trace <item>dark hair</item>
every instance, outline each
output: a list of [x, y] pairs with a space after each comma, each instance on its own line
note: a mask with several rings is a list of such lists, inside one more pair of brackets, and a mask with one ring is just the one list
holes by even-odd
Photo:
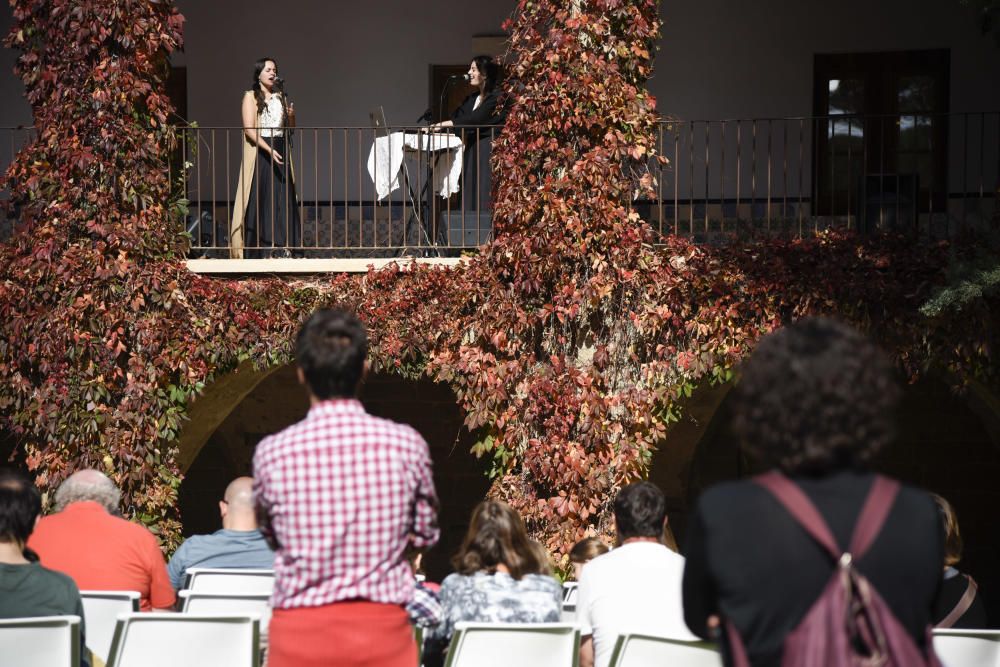
[[[254, 65], [253, 81], [251, 90], [253, 91], [257, 107], [257, 112], [258, 116], [262, 113], [266, 105], [265, 98], [260, 83], [259, 78], [265, 67], [267, 62], [271, 62], [275, 64], [275, 69], [277, 69], [277, 64], [275, 59], [270, 57], [262, 57], [257, 60]], [[282, 126], [284, 126], [287, 119], [287, 111], [284, 93], [278, 96], [282, 106]]]
[[9, 468], [1, 468], [0, 473], [0, 541], [24, 544], [34, 529], [36, 519], [41, 512], [41, 496], [38, 490], [30, 480], [21, 473]]
[[508, 505], [499, 501], [487, 500], [482, 502], [473, 510], [468, 531], [458, 552], [452, 559], [453, 568], [459, 573], [467, 576], [483, 570], [494, 573], [498, 565], [503, 564], [514, 579], [519, 579], [528, 574], [550, 574], [550, 566], [541, 546], [531, 540], [519, 515]]
[[615, 499], [613, 508], [620, 542], [635, 537], [650, 537], [661, 539], [667, 514], [665, 498], [662, 492], [656, 485], [643, 480], [623, 487]]
[[594, 558], [608, 552], [609, 548], [605, 543], [598, 539], [593, 537], [587, 537], [576, 543], [571, 549], [569, 553], [569, 559], [571, 563], [585, 564]]
[[932, 497], [938, 505], [942, 520], [945, 535], [944, 548], [944, 566], [952, 566], [960, 562], [964, 546], [956, 515], [952, 506], [945, 498], [937, 494], [931, 493]]
[[296, 359], [305, 376], [312, 394], [320, 399], [354, 397], [362, 377], [367, 351], [367, 334], [364, 326], [353, 314], [337, 309], [323, 309], [315, 311], [301, 328], [297, 336]]
[[900, 394], [890, 363], [875, 345], [853, 328], [830, 318], [806, 318], [772, 333], [760, 340], [742, 369], [742, 377], [734, 389], [733, 412], [733, 429], [748, 451], [767, 465], [776, 466], [787, 472], [819, 474], [836, 469], [864, 467], [894, 436], [894, 410]]
[[500, 67], [493, 57], [488, 55], [477, 55], [472, 60], [476, 65], [478, 70], [485, 78], [484, 93], [488, 93], [494, 90], [499, 82], [500, 76]]

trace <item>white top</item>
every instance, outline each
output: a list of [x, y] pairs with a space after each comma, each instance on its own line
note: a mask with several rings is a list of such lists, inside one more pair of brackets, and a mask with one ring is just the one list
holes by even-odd
[[266, 102], [262, 111], [258, 116], [257, 121], [261, 136], [268, 137], [283, 136], [283, 111], [281, 101], [278, 94], [272, 94]]
[[685, 559], [661, 544], [652, 542], [633, 542], [617, 548], [590, 561], [582, 570], [578, 590], [576, 622], [580, 625], [584, 636], [593, 635], [595, 655], [595, 667], [607, 667], [618, 635], [625, 633], [638, 633], [682, 640], [698, 640], [684, 624], [681, 585]]

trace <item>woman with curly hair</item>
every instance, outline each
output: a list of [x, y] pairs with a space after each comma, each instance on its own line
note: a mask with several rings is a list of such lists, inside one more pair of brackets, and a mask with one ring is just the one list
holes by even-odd
[[561, 613], [562, 586], [552, 577], [547, 555], [540, 545], [529, 538], [520, 516], [507, 504], [491, 499], [479, 504], [473, 511], [468, 531], [461, 547], [451, 561], [456, 571], [442, 581], [440, 596], [444, 620], [428, 635], [424, 656], [424, 667], [439, 665], [457, 622], [559, 622]]
[[[683, 593], [686, 624], [703, 638], [715, 635], [721, 619], [726, 625], [721, 648], [727, 665], [735, 662], [729, 637], [738, 637], [751, 666], [780, 666], [786, 639], [801, 623], [830, 581], [835, 566], [830, 555], [778, 501], [767, 478], [804, 498], [821, 516], [841, 551], [850, 543], [855, 523], [878, 477], [869, 469], [873, 458], [894, 436], [895, 407], [900, 393], [890, 363], [870, 341], [846, 325], [828, 318], [802, 320], [762, 338], [745, 364], [733, 397], [733, 428], [743, 447], [776, 474], [714, 486], [700, 497], [688, 527]], [[943, 560], [942, 530], [936, 507], [929, 494], [901, 485], [890, 505], [884, 524], [869, 548], [853, 560], [853, 568], [870, 582], [922, 655], [931, 649], [926, 643]], [[882, 478], [878, 487], [896, 487]]]

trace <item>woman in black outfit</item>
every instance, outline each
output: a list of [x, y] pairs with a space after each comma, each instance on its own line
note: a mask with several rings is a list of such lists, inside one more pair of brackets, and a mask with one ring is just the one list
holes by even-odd
[[464, 211], [491, 209], [491, 179], [490, 162], [492, 142], [499, 133], [498, 125], [502, 125], [506, 116], [506, 110], [500, 103], [501, 92], [498, 86], [499, 66], [491, 56], [480, 55], [473, 59], [467, 72], [468, 82], [478, 90], [469, 95], [452, 115], [452, 119], [430, 126], [434, 128], [459, 127], [464, 143], [462, 193]]
[[[811, 319], [798, 322], [761, 339], [743, 369], [741, 380], [734, 390], [734, 429], [744, 447], [769, 467], [779, 468], [816, 506], [842, 549], [849, 545], [855, 522], [875, 477], [868, 467], [871, 457], [894, 437], [894, 407], [900, 393], [890, 365], [873, 344], [845, 325], [829, 319]], [[699, 498], [688, 529], [683, 592], [685, 620], [691, 631], [705, 638], [715, 635], [720, 619], [736, 628], [753, 667], [781, 665], [784, 639], [797, 627], [829, 581], [834, 570], [829, 553], [818, 545], [765, 488], [748, 479], [714, 486]], [[894, 500], [882, 530], [869, 549], [853, 563], [879, 593], [905, 631], [923, 651], [943, 563], [943, 533], [936, 505], [928, 494], [903, 485]], [[729, 643], [723, 639], [722, 650], [726, 664], [733, 664]]]

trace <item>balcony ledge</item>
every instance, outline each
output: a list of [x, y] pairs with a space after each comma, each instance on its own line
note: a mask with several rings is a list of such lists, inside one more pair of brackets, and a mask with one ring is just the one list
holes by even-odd
[[367, 273], [371, 267], [377, 270], [394, 263], [404, 269], [412, 263], [448, 267], [456, 266], [467, 260], [463, 258], [432, 258], [399, 257], [395, 258], [316, 258], [236, 259], [187, 259], [187, 268], [194, 273], [206, 275], [269, 275], [349, 273]]

